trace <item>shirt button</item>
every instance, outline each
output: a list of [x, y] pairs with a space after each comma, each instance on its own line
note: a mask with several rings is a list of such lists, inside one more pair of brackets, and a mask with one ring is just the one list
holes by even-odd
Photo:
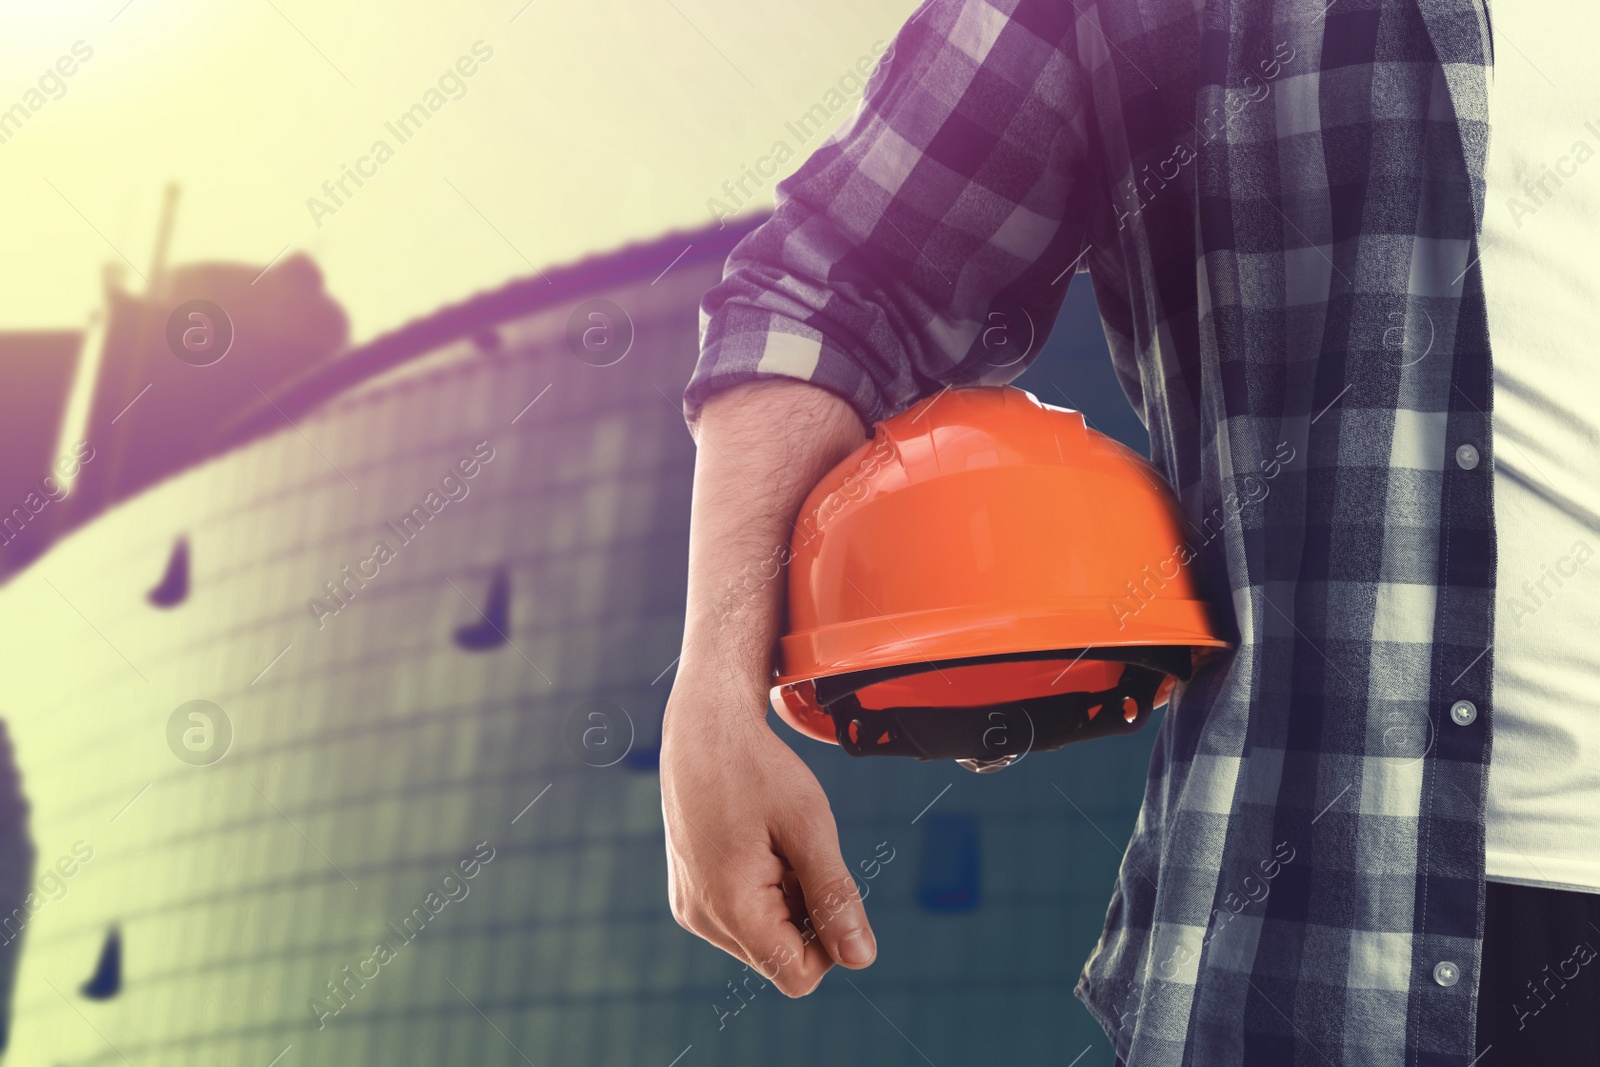
[[1462, 443], [1455, 451], [1455, 459], [1458, 466], [1465, 470], [1472, 470], [1478, 465], [1480, 456], [1476, 447], [1468, 443]]
[[1472, 724], [1477, 716], [1477, 710], [1473, 702], [1466, 700], [1460, 700], [1451, 705], [1450, 712], [1451, 718], [1457, 725], [1464, 726]]
[[1452, 987], [1459, 981], [1460, 975], [1459, 969], [1456, 963], [1449, 961], [1442, 961], [1436, 965], [1433, 971], [1433, 977], [1437, 984], [1443, 987]]

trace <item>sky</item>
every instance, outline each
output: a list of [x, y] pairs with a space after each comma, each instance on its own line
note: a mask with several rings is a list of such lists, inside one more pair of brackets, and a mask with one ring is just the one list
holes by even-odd
[[716, 219], [711, 199], [732, 205], [722, 188], [784, 141], [794, 155], [744, 208], [771, 205], [771, 184], [797, 167], [820, 137], [802, 143], [788, 125], [842, 86], [849, 98], [832, 123], [844, 121], [859, 98], [858, 64], [870, 65], [915, 7], [915, 0], [800, 0], [782, 5], [715, 0], [456, 0], [327, 3], [323, 0], [12, 0], [0, 5], [0, 202], [10, 207], [0, 228], [0, 329], [79, 328], [100, 305], [106, 264], [136, 293], [150, 268], [165, 187], [182, 187], [168, 262], [224, 260], [266, 265], [297, 251], [311, 254], [351, 318], [352, 341], [364, 341], [438, 308], [536, 270]]

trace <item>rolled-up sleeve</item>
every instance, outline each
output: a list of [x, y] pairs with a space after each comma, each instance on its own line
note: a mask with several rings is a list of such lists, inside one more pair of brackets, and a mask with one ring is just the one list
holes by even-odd
[[1020, 373], [1037, 353], [1060, 307], [1096, 201], [1088, 131], [1089, 87], [1081, 56], [1079, 10], [1057, 0], [930, 0], [904, 25], [870, 78], [857, 113], [775, 189], [775, 213], [734, 246], [720, 282], [701, 301], [701, 355], [684, 394], [684, 413], [692, 424], [707, 399], [724, 388], [760, 378], [785, 377], [811, 382], [849, 401], [865, 423], [877, 422], [946, 385], [1003, 383]]

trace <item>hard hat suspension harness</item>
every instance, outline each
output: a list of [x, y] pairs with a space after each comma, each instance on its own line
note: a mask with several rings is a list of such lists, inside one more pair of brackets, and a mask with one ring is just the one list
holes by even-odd
[[[1138, 731], [1153, 710], [1157, 692], [1167, 675], [1188, 679], [1191, 670], [1189, 649], [1178, 647], [1049, 651], [954, 659], [864, 671], [816, 679], [816, 700], [832, 719], [838, 744], [852, 756], [908, 756], [923, 760], [1013, 761], [1031, 751], [1050, 751], [1078, 741]], [[1071, 691], [984, 706], [864, 708], [857, 694], [876, 683], [910, 675], [976, 665], [1037, 660], [1063, 660], [1072, 664], [1087, 659], [1122, 663], [1123, 668], [1111, 687], [1088, 691]]]

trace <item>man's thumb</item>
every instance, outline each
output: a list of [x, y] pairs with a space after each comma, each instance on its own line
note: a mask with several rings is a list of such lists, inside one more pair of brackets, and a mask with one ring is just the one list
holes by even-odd
[[859, 969], [872, 963], [876, 954], [876, 943], [868, 921], [859, 888], [842, 860], [835, 834], [829, 834], [827, 844], [814, 844], [807, 850], [794, 850], [787, 857], [800, 883], [811, 921], [805, 936], [818, 938], [830, 957], [843, 966]]

